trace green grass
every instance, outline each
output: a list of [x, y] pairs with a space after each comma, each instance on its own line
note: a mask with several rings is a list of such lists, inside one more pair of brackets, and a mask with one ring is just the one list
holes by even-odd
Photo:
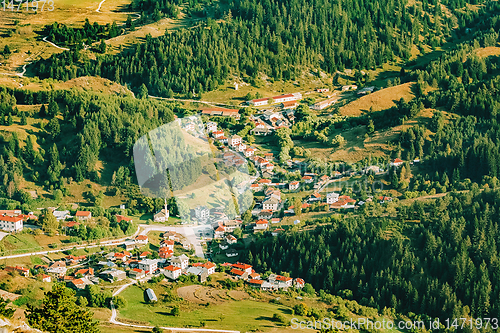
[[179, 327], [184, 327], [188, 326], [199, 327], [201, 322], [206, 322], [206, 328], [230, 329], [234, 330], [247, 331], [259, 328], [268, 327], [278, 327], [271, 320], [273, 313], [279, 313], [285, 316], [290, 321], [292, 317], [290, 309], [284, 306], [263, 302], [249, 300], [237, 301], [230, 301], [215, 305], [210, 305], [207, 307], [190, 304], [191, 311], [182, 309], [180, 315], [176, 317], [169, 314], [170, 310], [169, 305], [149, 305], [144, 302], [143, 296], [143, 292], [138, 286], [131, 286], [124, 291], [121, 295], [127, 299], [128, 303], [127, 307], [119, 311], [119, 317], [136, 321], [147, 322], [153, 325], [157, 325]]
[[38, 243], [35, 239], [33, 235], [25, 234], [18, 234], [14, 235], [9, 235], [2, 240], [6, 249], [9, 250], [28, 250], [26, 249], [34, 250], [38, 250], [42, 249]]

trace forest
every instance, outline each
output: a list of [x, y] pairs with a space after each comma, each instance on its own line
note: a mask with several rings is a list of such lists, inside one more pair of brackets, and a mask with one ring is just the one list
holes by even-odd
[[414, 45], [421, 48], [426, 44], [437, 47], [452, 37], [452, 25], [459, 25], [453, 31], [454, 35], [465, 35], [468, 28], [498, 12], [498, 3], [488, 2], [477, 11], [461, 10], [466, 1], [446, 1], [458, 19], [451, 23], [449, 16], [443, 14], [439, 5], [434, 1], [411, 6], [399, 1], [387, 1], [383, 6], [377, 1], [352, 1], [345, 3], [328, 0], [319, 0], [311, 2], [286, 0], [273, 2], [258, 0], [250, 1], [223, 1], [221, 5], [229, 8], [220, 14], [223, 21], [217, 22], [209, 16], [202, 24], [189, 29], [174, 30], [159, 38], [146, 38], [146, 42], [116, 55], [107, 55], [91, 60], [77, 50], [70, 50], [33, 64], [34, 70], [42, 78], [49, 77], [62, 80], [88, 75], [105, 77], [123, 84], [128, 83], [136, 90], [144, 83], [150, 94], [169, 97], [176, 93], [185, 95], [214, 90], [232, 74], [240, 76], [257, 86], [262, 85], [262, 73], [275, 80], [295, 80], [307, 68], [320, 69], [330, 74], [345, 68], [362, 69], [374, 69], [392, 60], [401, 59], [406, 62], [410, 57], [410, 51]]

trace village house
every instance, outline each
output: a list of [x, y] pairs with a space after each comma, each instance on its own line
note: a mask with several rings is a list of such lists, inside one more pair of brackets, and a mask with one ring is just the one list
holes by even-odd
[[332, 204], [338, 201], [339, 199], [339, 194], [334, 192], [329, 192], [331, 193], [327, 193], [326, 198], [327, 205], [328, 204]]
[[242, 143], [242, 139], [241, 136], [234, 134], [236, 135], [231, 136], [231, 138], [229, 140], [229, 145], [233, 147], [238, 145]]
[[214, 237], [215, 239], [219, 239], [222, 238], [225, 232], [225, 228], [223, 226], [219, 225], [215, 230], [214, 233]]
[[198, 205], [194, 210], [196, 219], [201, 223], [206, 223], [208, 220], [210, 216], [210, 211], [207, 206], [202, 205]]
[[263, 210], [267, 210], [274, 211], [278, 210], [279, 200], [273, 197], [271, 197], [262, 202]]
[[30, 273], [29, 269], [19, 266], [6, 266], [5, 269], [5, 271], [10, 272], [16, 272], [23, 276], [27, 277], [31, 274]]
[[172, 280], [177, 280], [181, 274], [182, 271], [180, 267], [172, 266], [174, 265], [170, 265], [164, 268], [164, 275], [168, 278]]
[[52, 212], [52, 213], [57, 220], [60, 221], [65, 221], [69, 216], [70, 218], [70, 212], [68, 210], [60, 211], [54, 209]]
[[175, 243], [173, 240], [162, 240], [160, 243], [160, 248], [167, 248], [169, 250], [174, 251], [174, 247]]
[[271, 218], [270, 220], [271, 224], [281, 223], [280, 222], [280, 218]]
[[222, 136], [216, 139], [220, 142], [219, 143], [223, 144], [227, 144], [228, 142], [228, 138], [224, 136]]
[[86, 259], [87, 258], [85, 255], [79, 256], [69, 255], [65, 257], [66, 265], [75, 265], [80, 263]]
[[92, 213], [89, 211], [77, 211], [75, 215], [75, 219], [81, 221], [86, 221], [91, 219], [92, 217]]
[[62, 277], [66, 275], [67, 268], [66, 263], [66, 262], [61, 260], [62, 261], [57, 261], [53, 263], [48, 267], [47, 272], [48, 273], [54, 275], [58, 277]]
[[279, 235], [280, 234], [285, 231], [285, 230], [281, 228], [276, 228], [278, 229], [274, 229], [271, 234], [272, 234], [273, 237], [275, 237]]
[[302, 179], [304, 182], [308, 184], [313, 182], [313, 177], [311, 176], [303, 176]]
[[135, 243], [139, 245], [147, 245], [148, 243], [148, 236], [146, 235], [137, 235], [135, 239]]
[[202, 114], [204, 115], [213, 116], [232, 117], [238, 120], [240, 119], [241, 115], [239, 114], [239, 110], [235, 109], [231, 109], [215, 107], [210, 108], [202, 109]]
[[249, 273], [245, 271], [236, 268], [232, 268], [230, 272], [236, 279], [240, 279], [244, 280], [248, 279]]
[[126, 272], [122, 270], [118, 270], [118, 269], [113, 268], [108, 270], [107, 270], [100, 273], [99, 275], [105, 279], [111, 282], [124, 280], [126, 277]]
[[80, 276], [85, 277], [93, 277], [94, 275], [94, 269], [92, 268], [87, 268], [85, 269], [80, 269], [75, 272], [74, 275], [76, 277]]
[[212, 134], [215, 139], [218, 139], [224, 136], [224, 132], [221, 130], [217, 130], [219, 131], [214, 131]]
[[114, 258], [115, 260], [119, 260], [123, 262], [125, 262], [129, 259], [130, 259], [132, 255], [131, 253], [127, 251], [122, 251], [124, 252], [118, 252], [114, 254]]
[[208, 276], [215, 273], [216, 266], [217, 265], [211, 262], [206, 262], [204, 263], [195, 263], [191, 266], [196, 267], [203, 267], [207, 269]]
[[52, 282], [52, 280], [51, 276], [41, 273], [40, 272], [37, 276], [37, 278], [41, 280], [42, 282], [46, 282], [48, 283]]
[[339, 98], [337, 97], [332, 97], [314, 104], [311, 107], [311, 109], [316, 110], [322, 110], [334, 104], [338, 101]]
[[305, 281], [301, 278], [295, 278], [293, 282], [293, 286], [298, 289], [302, 289], [305, 285]]
[[269, 219], [273, 216], [273, 212], [270, 210], [262, 210], [258, 213], [257, 217], [260, 219]]
[[156, 260], [152, 259], [146, 259], [139, 261], [139, 266], [138, 268], [146, 272], [146, 274], [151, 274], [155, 272], [158, 268], [158, 263]]
[[71, 280], [69, 283], [69, 285], [73, 288], [77, 290], [81, 290], [85, 289], [87, 285], [93, 285], [94, 283], [87, 278], [86, 277], [82, 277], [82, 278]]
[[390, 166], [398, 167], [402, 165], [404, 162], [404, 161], [398, 158], [394, 159], [394, 160], [390, 162]]
[[248, 147], [250, 148], [245, 149], [244, 153], [246, 158], [247, 157], [253, 156], [256, 150], [256, 149], [252, 147]]
[[163, 259], [167, 259], [173, 256], [174, 251], [169, 249], [168, 247], [161, 247], [159, 250], [159, 257]]
[[316, 193], [311, 194], [310, 198], [308, 200], [309, 202], [313, 202], [320, 201], [321, 199], [321, 195], [319, 193], [315, 192]]
[[297, 190], [299, 188], [300, 184], [300, 182], [298, 181], [293, 181], [291, 182], [290, 182], [288, 186], [290, 191]]
[[202, 283], [206, 282], [208, 275], [209, 277], [208, 271], [206, 268], [202, 267], [197, 267], [191, 266], [193, 267], [189, 267], [184, 274], [189, 275], [193, 275], [197, 276], [200, 283]]
[[178, 267], [182, 269], [186, 269], [188, 267], [189, 263], [189, 258], [184, 254], [181, 255], [177, 257], [172, 257], [170, 261], [171, 265]]
[[6, 215], [1, 215], [0, 218], [0, 230], [3, 230], [9, 232], [18, 232], [22, 230], [23, 226], [24, 220], [22, 216], [17, 216], [13, 217]]
[[152, 254], [151, 252], [147, 251], [143, 252], [139, 254], [139, 259], [145, 259]]
[[268, 220], [263, 219], [259, 219], [256, 223], [254, 228], [254, 232], [263, 231], [268, 229], [269, 225], [269, 224]]
[[208, 121], [206, 125], [207, 131], [209, 134], [213, 132], [217, 131], [217, 123], [215, 122], [210, 121], [209, 123]]
[[279, 275], [275, 274], [271, 274], [268, 278], [269, 282], [278, 285], [278, 288], [285, 288], [292, 287], [293, 281], [293, 279], [292, 278]]
[[141, 279], [145, 277], [145, 275], [146, 275], [144, 270], [137, 268], [133, 268], [135, 269], [131, 269], [128, 273], [129, 277], [135, 279]]
[[228, 234], [225, 239], [228, 244], [233, 245], [231, 244], [236, 244], [237, 242], [237, 238], [235, 236]]
[[232, 232], [238, 228], [241, 228], [242, 222], [241, 220], [227, 220], [223, 222], [224, 230], [226, 232]]
[[131, 222], [132, 220], [132, 218], [117, 214], [116, 215], [117, 223], [120, 223], [122, 221]]

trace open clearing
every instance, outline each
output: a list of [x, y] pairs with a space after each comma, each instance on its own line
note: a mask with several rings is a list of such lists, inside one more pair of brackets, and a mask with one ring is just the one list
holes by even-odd
[[396, 104], [394, 103], [402, 98], [408, 101], [414, 98], [411, 88], [413, 82], [409, 82], [407, 83], [383, 89], [361, 97], [358, 99], [340, 108], [340, 114], [346, 116], [357, 117], [369, 112], [371, 106], [373, 111], [378, 111], [388, 109]]
[[[119, 319], [125, 322], [129, 321], [174, 327], [199, 327], [201, 323], [205, 322], [205, 328], [239, 330], [243, 332], [259, 329], [263, 331], [279, 332], [272, 329], [283, 329], [270, 320], [274, 313], [280, 313], [291, 321], [292, 315], [289, 307], [264, 301], [258, 301], [247, 299], [236, 301], [232, 298], [247, 297], [245, 292], [235, 292], [196, 285], [180, 288], [179, 293], [187, 297], [183, 300], [175, 303], [169, 302], [149, 305], [144, 302], [142, 289], [137, 286], [132, 286], [126, 289], [121, 295], [127, 299], [128, 303], [126, 308], [119, 310]], [[221, 299], [215, 302], [211, 299], [213, 291], [228, 295], [227, 299]], [[180, 308], [180, 316], [170, 316], [170, 307], [177, 304]], [[163, 292], [167, 290], [156, 284], [153, 288], [160, 299]]]

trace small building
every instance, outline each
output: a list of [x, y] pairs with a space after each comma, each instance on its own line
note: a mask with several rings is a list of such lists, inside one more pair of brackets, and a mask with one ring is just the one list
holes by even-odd
[[147, 245], [148, 243], [148, 236], [146, 235], [137, 235], [135, 239], [135, 243], [139, 245]]
[[100, 277], [101, 276], [105, 279], [111, 282], [124, 280], [126, 277], [126, 272], [122, 270], [114, 269], [115, 268], [107, 270], [106, 270], [100, 273]]
[[390, 165], [396, 167], [397, 167], [401, 166], [404, 162], [404, 161], [398, 158], [394, 159], [393, 161], [391, 161]]
[[268, 220], [264, 219], [261, 219], [257, 221], [254, 228], [254, 232], [263, 231], [268, 229], [269, 225], [269, 224]]
[[305, 286], [305, 281], [301, 278], [295, 278], [293, 282], [293, 286], [296, 288], [301, 289]]
[[293, 181], [291, 182], [290, 182], [288, 186], [289, 188], [289, 190], [297, 190], [300, 186], [300, 182], [298, 181]]
[[191, 266], [196, 267], [203, 267], [207, 269], [208, 276], [215, 273], [216, 266], [217, 265], [211, 262], [206, 262], [204, 263], [195, 263]]
[[375, 88], [374, 86], [369, 86], [371, 87], [366, 87], [359, 90], [358, 90], [357, 94], [360, 95], [365, 95], [373, 92]]
[[85, 277], [82, 277], [82, 278], [70, 280], [69, 284], [72, 288], [77, 290], [81, 290], [85, 289], [87, 285], [94, 285], [94, 283], [89, 279]]
[[135, 269], [131, 269], [128, 273], [129, 277], [135, 279], [140, 279], [145, 277], [145, 271], [141, 269], [137, 268], [133, 268]]
[[224, 241], [220, 243], [219, 244], [219, 248], [222, 250], [226, 250], [230, 247], [229, 246], [228, 242]]
[[75, 215], [75, 219], [80, 221], [84, 221], [89, 220], [92, 218], [92, 213], [89, 211], [77, 211]]
[[262, 202], [263, 210], [269, 210], [274, 211], [278, 210], [279, 200], [275, 198], [271, 197], [266, 200]]
[[151, 288], [149, 288], [145, 290], [145, 301], [149, 303], [153, 302], [157, 302], [158, 301], [157, 297], [154, 292]]
[[62, 277], [66, 275], [67, 268], [66, 266], [66, 262], [61, 260], [59, 261], [57, 261], [50, 265], [48, 269], [47, 268], [47, 273], [52, 274], [58, 277]]
[[181, 255], [177, 257], [173, 257], [170, 261], [171, 265], [178, 267], [182, 269], [186, 269], [188, 267], [189, 263], [189, 258], [184, 254]]
[[22, 230], [23, 228], [23, 216], [17, 216], [13, 217], [6, 215], [1, 215], [0, 218], [0, 230], [3, 230], [9, 232], [18, 232]]
[[238, 256], [239, 253], [234, 249], [228, 249], [226, 252], [226, 256], [229, 257], [234, 257]]
[[174, 265], [170, 265], [164, 268], [164, 275], [168, 278], [172, 280], [177, 280], [181, 274], [182, 271], [180, 267], [172, 266]]
[[23, 276], [28, 277], [30, 273], [29, 269], [19, 266], [6, 266], [5, 269], [5, 271], [10, 272], [16, 272]]
[[322, 110], [334, 104], [338, 101], [339, 98], [337, 97], [332, 97], [334, 98], [329, 98], [327, 99], [314, 104], [311, 107], [311, 109], [316, 110]]
[[198, 205], [194, 210], [195, 214], [195, 216], [200, 222], [205, 223], [207, 222], [210, 216], [210, 211], [207, 206], [202, 205]]
[[207, 122], [206, 126], [207, 128], [207, 132], [210, 133], [217, 131], [217, 124], [218, 123], [210, 121], [212, 122]]
[[168, 206], [165, 201], [165, 203], [164, 208], [159, 211], [155, 214], [154, 215], [154, 222], [167, 222], [169, 218], [169, 213]]
[[236, 135], [231, 136], [231, 138], [229, 140], [229, 145], [233, 147], [234, 147], [242, 143], [242, 139], [241, 136], [234, 134]]
[[330, 192], [329, 194], [328, 192], [326, 196], [327, 204], [332, 204], [338, 201], [339, 199], [339, 194], [334, 192]]
[[206, 282], [208, 275], [209, 277], [208, 271], [206, 268], [199, 266], [201, 267], [196, 267], [192, 266], [187, 269], [185, 273], [187, 275], [194, 275], [198, 277], [200, 283], [202, 283]]
[[230, 272], [230, 273], [238, 279], [241, 279], [246, 280], [248, 278], [249, 274], [248, 272], [235, 268], [232, 268]]
[[145, 271], [147, 275], [147, 273], [153, 274], [151, 273], [155, 272], [158, 268], [158, 263], [156, 260], [152, 259], [144, 259], [139, 262], [139, 266], [138, 268]]

